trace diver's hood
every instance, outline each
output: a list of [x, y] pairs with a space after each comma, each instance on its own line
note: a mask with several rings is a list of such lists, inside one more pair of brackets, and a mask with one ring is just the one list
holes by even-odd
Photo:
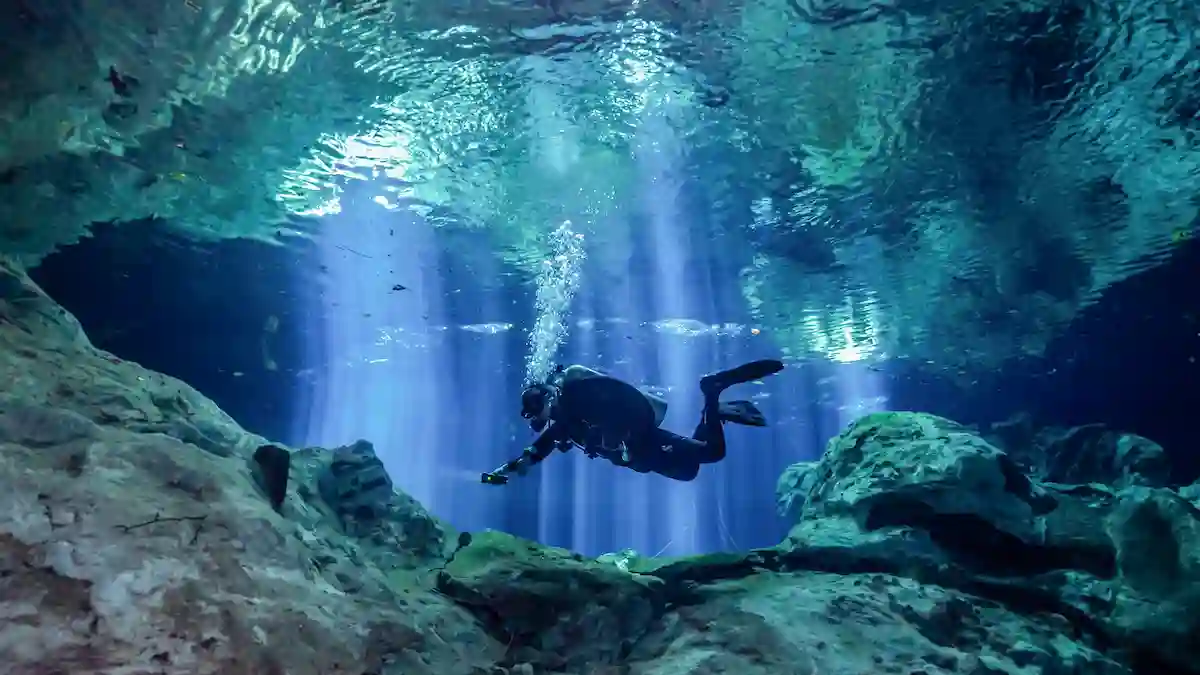
[[521, 416], [527, 419], [532, 419], [540, 416], [546, 409], [553, 404], [555, 389], [552, 385], [541, 383], [535, 383], [527, 386], [523, 391], [521, 397]]

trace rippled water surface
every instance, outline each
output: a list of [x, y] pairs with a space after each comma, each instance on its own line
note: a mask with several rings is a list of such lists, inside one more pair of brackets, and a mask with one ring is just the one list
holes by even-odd
[[342, 211], [355, 190], [390, 210], [406, 211], [443, 228], [485, 231], [498, 255], [533, 280], [561, 246], [552, 235], [566, 224], [593, 261], [626, 261], [660, 222], [670, 221], [689, 236], [678, 269], [715, 259], [740, 268], [741, 289], [758, 325], [797, 358], [817, 354], [845, 361], [911, 356], [950, 369], [1040, 352], [1053, 334], [1112, 283], [1162, 259], [1194, 232], [1200, 188], [1200, 12], [1189, 2], [1080, 1], [872, 2], [630, 0], [224, 2], [82, 2], [26, 4], [4, 20], [6, 62], [17, 64], [0, 103], [0, 216], [14, 245], [34, 259], [96, 221], [156, 217], [197, 238], [245, 236], [276, 240], [322, 235], [313, 218]]

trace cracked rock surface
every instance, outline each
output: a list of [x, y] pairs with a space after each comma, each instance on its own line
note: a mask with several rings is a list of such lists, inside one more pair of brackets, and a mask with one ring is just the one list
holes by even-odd
[[1009, 420], [991, 425], [986, 436], [1008, 454], [1032, 475], [1046, 481], [1077, 484], [1088, 483], [1101, 483], [1116, 487], [1139, 485], [1150, 487], [1172, 486], [1171, 464], [1164, 449], [1156, 442], [1134, 434], [1117, 431], [1099, 423], [1067, 428], [1055, 427], [1037, 428], [1027, 415], [1018, 414]]
[[0, 396], [0, 653], [4, 675], [339, 675], [920, 675], [1198, 674], [1192, 654], [1200, 636], [1200, 485], [1177, 490], [1125, 480], [1077, 485], [1032, 477], [1010, 456], [963, 426], [927, 414], [895, 413], [867, 416], [832, 441], [821, 460], [791, 468], [779, 482], [780, 500], [797, 521], [787, 540], [773, 548], [679, 559], [645, 559], [628, 552], [595, 560], [494, 532], [457, 533], [391, 484], [366, 440], [341, 448], [291, 450], [286, 498], [276, 512], [255, 476], [253, 455], [266, 440], [248, 434], [189, 386], [92, 348], [75, 320], [8, 265], [0, 267], [0, 374], [10, 384]]
[[971, 592], [1025, 613], [1055, 614], [1068, 620], [1071, 631], [1134, 666], [1160, 672], [1196, 673], [1194, 646], [1200, 636], [1200, 511], [1194, 503], [1197, 485], [1177, 490], [1136, 484], [1126, 471], [1113, 476], [1117, 485], [1040, 482], [1023, 474], [1010, 457], [959, 424], [930, 415], [914, 413], [883, 413], [864, 417], [831, 442], [820, 462], [803, 468], [813, 476], [801, 484], [803, 495], [790, 490], [798, 483], [781, 481], [781, 508], [803, 504], [801, 517], [780, 550], [837, 565], [884, 570]]

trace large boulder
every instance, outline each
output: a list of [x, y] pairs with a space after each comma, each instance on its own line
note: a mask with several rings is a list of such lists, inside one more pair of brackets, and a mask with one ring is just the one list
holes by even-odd
[[1006, 452], [1030, 474], [1040, 480], [1069, 484], [1100, 483], [1116, 487], [1132, 486], [1163, 487], [1172, 485], [1172, 469], [1170, 460], [1162, 446], [1151, 440], [1136, 434], [1112, 430], [1105, 424], [1090, 424], [1073, 427], [1037, 427], [1028, 414], [1018, 414], [1007, 420], [992, 424], [985, 430], [985, 436]]
[[378, 519], [385, 513], [394, 493], [394, 486], [383, 464], [368, 441], [360, 440], [350, 445], [337, 448], [331, 452], [328, 462], [323, 463], [318, 483], [322, 497], [344, 519], [368, 522]]
[[439, 565], [444, 563], [453, 548], [456, 532], [431, 514], [416, 500], [395, 488], [372, 444], [363, 439], [352, 444], [330, 450], [311, 448], [298, 451], [293, 455], [298, 486], [297, 517], [311, 523], [334, 527], [334, 532], [374, 544], [366, 551], [383, 568]]
[[1001, 450], [997, 449], [964, 426], [934, 415], [881, 413], [865, 416], [832, 441], [821, 459], [794, 491], [783, 490], [781, 497], [795, 511], [797, 501], [802, 502], [801, 518], [852, 517], [865, 531], [893, 525], [921, 522], [948, 536], [978, 538], [984, 531], [1000, 541], [1011, 539], [1032, 540], [1040, 536], [1033, 527], [1033, 516], [1052, 508], [1052, 503]]
[[935, 416], [917, 413], [884, 413], [864, 417], [831, 442], [815, 470], [816, 477], [790, 493], [781, 482], [781, 508], [799, 509], [800, 517], [782, 548], [791, 564], [843, 572], [884, 571], [968, 591], [1028, 611], [1050, 611], [1069, 618], [1078, 630], [1121, 649], [1132, 662], [1198, 673], [1190, 652], [1200, 630], [1200, 510], [1176, 490], [1124, 485], [1042, 483], [1026, 477], [1012, 459], [965, 427]]
[[1031, 447], [1042, 462], [1034, 465], [1035, 471], [1049, 481], [1064, 483], [1101, 483], [1117, 487], [1135, 486], [1162, 487], [1171, 485], [1171, 465], [1165, 450], [1156, 442], [1135, 434], [1115, 431], [1102, 424], [1091, 424], [1067, 429], [1049, 428], [1039, 431]]
[[1200, 510], [1173, 490], [1135, 487], [1120, 492], [1106, 520], [1106, 530], [1116, 550], [1119, 576], [1109, 614], [1104, 619], [1114, 634], [1159, 653], [1177, 665], [1200, 670], [1195, 661], [1196, 645], [1200, 643]]
[[628, 572], [614, 565], [587, 560], [569, 551], [541, 546], [497, 532], [484, 532], [457, 553], [440, 575], [438, 585], [442, 592], [491, 619], [494, 635], [503, 635], [513, 661], [531, 664], [540, 669], [571, 672], [588, 672], [589, 667], [616, 666], [628, 656], [633, 644], [645, 633], [665, 605], [660, 579]]
[[704, 588], [703, 601], [681, 605], [660, 618], [630, 653], [631, 673], [642, 675], [673, 673], [760, 675], [860, 675], [864, 673], [930, 674], [939, 673], [987, 674], [1060, 673], [1123, 675], [1132, 672], [1082, 639], [1069, 637], [1070, 628], [1060, 617], [1027, 615], [973, 595], [888, 574], [773, 573], [763, 571], [737, 579], [714, 582]]
[[[373, 672], [392, 661], [409, 673], [469, 673], [500, 647], [481, 630], [471, 615], [421, 584], [419, 570], [382, 569], [362, 553], [370, 543], [329, 537], [278, 515], [256, 491], [244, 463], [206, 453], [175, 438], [100, 426], [69, 410], [23, 405], [7, 397], [1, 400], [0, 482], [0, 568], [0, 657], [12, 675], [52, 672], [305, 673]], [[432, 638], [432, 626], [443, 639]]]

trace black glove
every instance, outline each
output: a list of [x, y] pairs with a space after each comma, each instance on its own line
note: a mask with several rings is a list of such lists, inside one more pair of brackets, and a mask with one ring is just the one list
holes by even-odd
[[481, 483], [491, 485], [502, 485], [507, 484], [509, 480], [507, 476], [492, 472], [486, 472], [481, 475]]
[[492, 472], [486, 472], [481, 475], [481, 482], [485, 484], [496, 485], [503, 485], [508, 483], [509, 479], [508, 474], [515, 473], [522, 476], [528, 470], [529, 466], [533, 464], [535, 459], [533, 448], [526, 448], [523, 452], [521, 456], [506, 463]]

